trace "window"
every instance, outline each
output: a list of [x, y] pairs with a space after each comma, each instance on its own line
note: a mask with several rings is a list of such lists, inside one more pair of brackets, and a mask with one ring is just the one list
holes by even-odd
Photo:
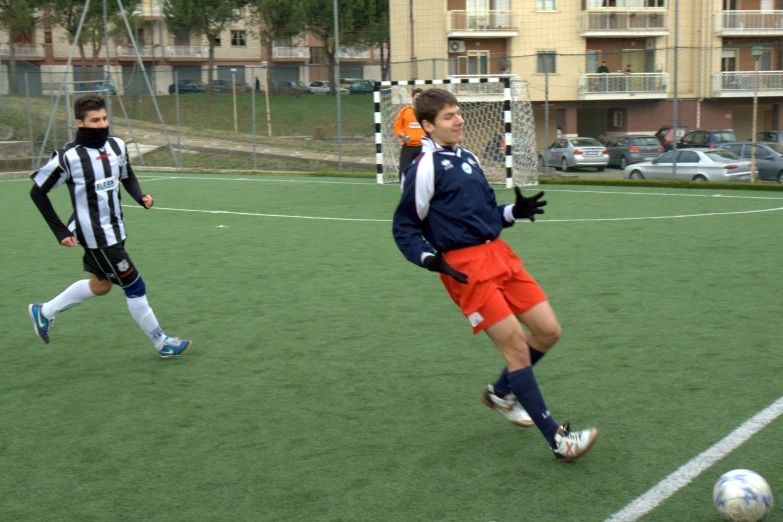
[[556, 10], [556, 0], [537, 0], [536, 5], [536, 10], [541, 11], [552, 11]]
[[613, 110], [612, 113], [612, 127], [617, 128], [622, 128], [624, 120], [624, 111], [620, 110]]
[[742, 146], [741, 144], [733, 144], [731, 145], [726, 145], [725, 144], [724, 149], [729, 151], [738, 156], [739, 156], [740, 152], [741, 152]]
[[214, 43], [215, 47], [220, 47], [221, 45], [221, 41], [220, 36], [216, 36], [214, 39]]
[[654, 159], [654, 163], [659, 164], [663, 164], [672, 163], [674, 158], [675, 152], [674, 150], [667, 152], [660, 156], [655, 160]]
[[537, 71], [539, 74], [550, 73], [556, 73], [556, 53], [553, 51], [543, 51], [537, 53]]
[[677, 160], [677, 163], [697, 163], [700, 161], [699, 156], [696, 152], [687, 151], [681, 153]]
[[246, 31], [242, 30], [231, 30], [231, 47], [239, 46], [243, 46], [242, 47], [246, 46]]

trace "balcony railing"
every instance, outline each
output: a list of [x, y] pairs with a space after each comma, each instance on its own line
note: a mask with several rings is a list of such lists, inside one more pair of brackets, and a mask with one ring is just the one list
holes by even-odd
[[649, 99], [664, 98], [668, 97], [669, 73], [632, 73], [628, 74], [618, 73], [591, 73], [580, 75], [579, 86], [579, 93], [580, 99], [587, 100], [612, 99]]
[[753, 97], [756, 87], [756, 80], [758, 80], [758, 96], [763, 97], [776, 96], [774, 97], [783, 96], [783, 71], [759, 71], [757, 79], [755, 71], [727, 71], [716, 73], [713, 78], [713, 90], [715, 95], [719, 97]]
[[160, 7], [156, 4], [152, 5], [153, 4], [141, 4], [137, 5], [136, 9], [141, 11], [143, 17], [159, 18], [161, 15], [161, 11]]
[[272, 54], [272, 59], [310, 59], [310, 47], [273, 47]]
[[370, 54], [371, 54], [369, 49], [362, 50], [351, 48], [341, 48], [339, 52], [339, 57], [347, 59], [370, 59]]
[[716, 35], [721, 36], [754, 36], [783, 35], [783, 11], [776, 11], [727, 10], [715, 14], [715, 27]]
[[[44, 48], [42, 44], [17, 44], [15, 47], [15, 54], [17, 58], [44, 58], [45, 56]], [[0, 44], [0, 55], [5, 56], [10, 56], [10, 46], [7, 44]]]
[[503, 10], [473, 10], [465, 11], [453, 10], [448, 12], [448, 36], [479, 37], [493, 36], [502, 37], [509, 37], [518, 35], [519, 25], [519, 16], [517, 11]]
[[[161, 51], [159, 46], [145, 45], [138, 46], [139, 54], [143, 57], [152, 57], [156, 55], [160, 57]], [[130, 57], [134, 58], [137, 56], [133, 46], [127, 45], [117, 45], [116, 52], [118, 57]]]
[[209, 46], [167, 46], [165, 49], [165, 56], [169, 58], [207, 58], [209, 53]]
[[604, 10], [600, 11], [583, 11], [580, 16], [579, 23], [580, 35], [584, 37], [591, 36], [664, 36], [668, 34], [667, 15], [666, 11], [613, 11]]

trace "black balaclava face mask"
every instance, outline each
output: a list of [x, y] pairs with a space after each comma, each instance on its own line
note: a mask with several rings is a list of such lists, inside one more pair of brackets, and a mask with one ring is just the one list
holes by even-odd
[[99, 149], [104, 147], [109, 136], [109, 128], [97, 128], [79, 127], [76, 134], [75, 142], [78, 144], [88, 148]]

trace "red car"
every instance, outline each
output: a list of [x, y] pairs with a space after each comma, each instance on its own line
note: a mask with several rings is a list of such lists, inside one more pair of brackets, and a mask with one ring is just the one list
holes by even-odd
[[664, 148], [665, 152], [673, 148], [673, 144], [675, 140], [679, 141], [690, 129], [684, 126], [678, 126], [676, 130], [676, 138], [675, 135], [675, 130], [673, 126], [663, 126], [656, 132], [655, 136]]

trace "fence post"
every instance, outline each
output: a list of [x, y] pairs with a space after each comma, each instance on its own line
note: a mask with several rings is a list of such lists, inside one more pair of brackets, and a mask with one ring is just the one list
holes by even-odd
[[181, 143], [180, 120], [179, 100], [178, 77], [178, 73], [175, 69], [174, 74], [175, 98], [175, 108], [177, 131], [177, 165], [179, 168], [182, 164], [181, 157]]
[[36, 169], [35, 160], [35, 152], [33, 130], [29, 91], [28, 78], [28, 73], [24, 72], [24, 78], [26, 99], [27, 111], [28, 126], [30, 142], [31, 154], [31, 166], [34, 171]]
[[257, 170], [256, 141], [256, 116], [255, 93], [255, 68], [251, 68], [251, 79], [250, 83], [251, 89], [251, 117], [253, 156], [253, 169]]

